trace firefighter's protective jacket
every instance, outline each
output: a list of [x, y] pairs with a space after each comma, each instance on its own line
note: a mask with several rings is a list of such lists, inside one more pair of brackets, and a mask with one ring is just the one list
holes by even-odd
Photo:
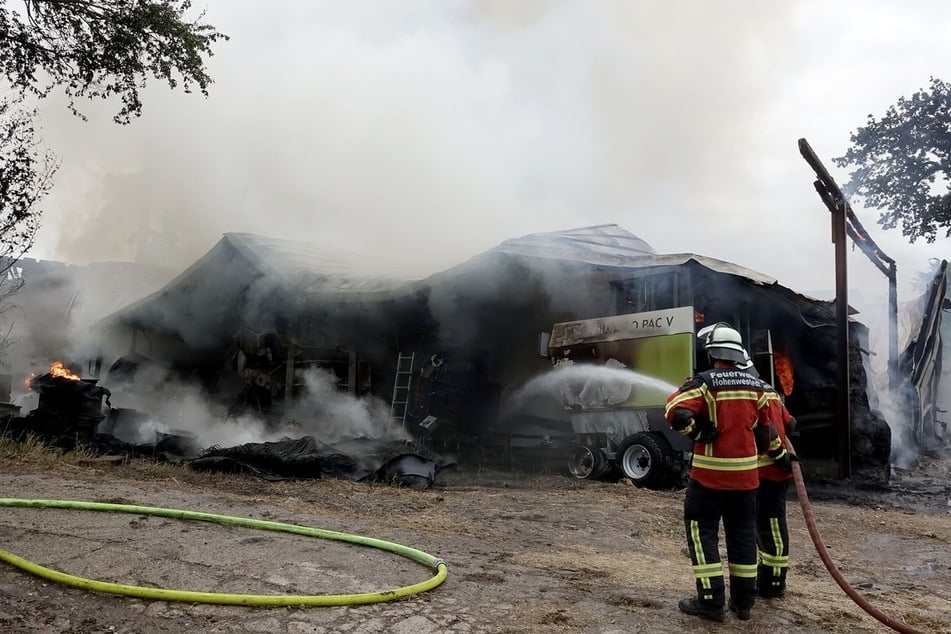
[[773, 462], [785, 452], [786, 439], [790, 424], [795, 419], [786, 408], [777, 392], [771, 388], [766, 391], [768, 418], [778, 434], [778, 439], [771, 439], [769, 451], [759, 454], [759, 478], [774, 481], [783, 481], [793, 478], [793, 474]]
[[[743, 370], [735, 369], [713, 369], [698, 374], [690, 379], [668, 398], [665, 411], [666, 419], [673, 429], [695, 440], [690, 476], [705, 487], [724, 490], [750, 490], [758, 488], [758, 453], [753, 431], [759, 424], [768, 425], [767, 396], [764, 383]], [[716, 431], [711, 442], [697, 438], [709, 437], [710, 433], [703, 433], [703, 428]]]

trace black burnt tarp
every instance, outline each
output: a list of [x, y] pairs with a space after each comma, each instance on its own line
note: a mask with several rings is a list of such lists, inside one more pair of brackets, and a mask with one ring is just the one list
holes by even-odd
[[258, 443], [248, 443], [232, 447], [215, 446], [201, 451], [197, 458], [186, 461], [194, 470], [204, 471], [242, 473], [254, 475], [268, 479], [316, 479], [324, 477], [334, 477], [357, 481], [378, 481], [416, 488], [426, 488], [432, 485], [438, 472], [448, 466], [410, 443], [399, 441], [358, 438], [330, 444], [322, 442], [310, 435], [300, 438]]

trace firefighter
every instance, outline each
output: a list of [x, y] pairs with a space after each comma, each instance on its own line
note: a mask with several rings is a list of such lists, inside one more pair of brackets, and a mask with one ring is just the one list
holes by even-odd
[[688, 547], [696, 582], [697, 596], [679, 601], [681, 612], [716, 621], [724, 621], [725, 581], [719, 554], [719, 526], [722, 519], [729, 564], [730, 588], [729, 608], [742, 620], [748, 620], [755, 601], [757, 565], [756, 524], [756, 498], [758, 486], [758, 454], [769, 449], [770, 436], [764, 383], [738, 367], [748, 358], [740, 334], [726, 323], [720, 323], [703, 331], [702, 343], [713, 367], [690, 378], [667, 399], [665, 414], [668, 423], [673, 429], [694, 441], [691, 469], [684, 505], [684, 518]]
[[789, 560], [789, 536], [786, 515], [786, 503], [790, 481], [793, 477], [792, 462], [798, 459], [785, 449], [786, 437], [795, 427], [796, 420], [786, 408], [779, 394], [773, 389], [767, 393], [770, 420], [777, 430], [778, 438], [773, 439], [767, 452], [759, 456], [759, 473], [760, 483], [757, 494], [757, 539], [759, 558], [757, 581], [757, 594], [764, 598], [784, 598]]
[[[771, 439], [768, 450], [758, 457], [760, 483], [757, 493], [757, 541], [759, 560], [757, 575], [757, 595], [764, 598], [783, 598], [785, 594], [785, 585], [789, 562], [789, 536], [786, 515], [786, 504], [789, 486], [792, 476], [792, 461], [798, 461], [798, 457], [786, 451], [786, 436], [795, 428], [796, 420], [787, 409], [781, 395], [771, 386], [764, 381], [770, 420], [778, 435]], [[747, 357], [739, 367], [758, 377], [751, 358]]]

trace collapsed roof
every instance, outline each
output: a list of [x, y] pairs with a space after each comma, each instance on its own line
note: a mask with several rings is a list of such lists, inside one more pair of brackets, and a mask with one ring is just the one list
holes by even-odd
[[298, 304], [310, 302], [373, 302], [394, 300], [431, 286], [449, 284], [498, 260], [513, 259], [528, 266], [545, 266], [545, 262], [567, 267], [623, 273], [653, 267], [674, 267], [692, 263], [717, 273], [727, 274], [782, 293], [786, 300], [798, 306], [807, 322], [817, 310], [822, 321], [831, 313], [831, 303], [806, 297], [779, 285], [773, 278], [739, 265], [692, 253], [658, 254], [649, 244], [614, 223], [553, 232], [532, 234], [508, 240], [465, 262], [422, 279], [397, 278], [369, 272], [357, 256], [303, 242], [270, 238], [246, 233], [226, 233], [214, 247], [164, 287], [104, 318], [98, 325], [121, 325], [179, 333], [185, 341], [196, 339], [194, 330], [220, 329], [239, 311], [242, 298], [291, 297]]

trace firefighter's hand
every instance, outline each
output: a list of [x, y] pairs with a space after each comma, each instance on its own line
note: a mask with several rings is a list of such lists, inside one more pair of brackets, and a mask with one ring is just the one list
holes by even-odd
[[800, 462], [800, 461], [797, 455], [786, 452], [780, 463], [781, 468], [782, 468], [789, 473], [793, 473], [793, 463], [796, 462]]
[[799, 462], [798, 456], [790, 453], [783, 448], [782, 452], [772, 457], [775, 464], [779, 466], [785, 471], [789, 473], [793, 473], [793, 468], [792, 466], [794, 462]]

